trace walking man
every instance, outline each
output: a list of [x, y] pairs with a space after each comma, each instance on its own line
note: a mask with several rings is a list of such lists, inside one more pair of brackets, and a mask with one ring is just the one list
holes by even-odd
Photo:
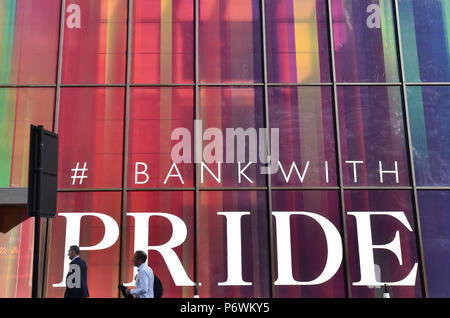
[[137, 298], [154, 298], [154, 274], [152, 269], [146, 264], [147, 258], [147, 254], [142, 251], [136, 251], [132, 260], [134, 266], [138, 267], [138, 273], [135, 278], [136, 282], [136, 289], [126, 289], [125, 294], [128, 295], [133, 295]]
[[80, 249], [78, 245], [74, 245], [69, 248], [68, 256], [71, 261], [68, 273], [66, 277], [66, 290], [63, 298], [85, 298], [89, 297], [89, 293], [87, 283], [87, 267], [86, 262], [79, 257]]

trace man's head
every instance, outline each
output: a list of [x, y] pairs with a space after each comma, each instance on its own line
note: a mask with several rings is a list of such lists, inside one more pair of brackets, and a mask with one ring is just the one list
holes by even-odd
[[79, 246], [75, 245], [72, 246], [71, 245], [68, 251], [68, 255], [70, 260], [71, 260], [77, 256], [79, 255], [80, 251], [80, 250]]
[[141, 251], [136, 251], [133, 257], [132, 261], [134, 266], [139, 267], [139, 266], [147, 261], [147, 255], [145, 252]]

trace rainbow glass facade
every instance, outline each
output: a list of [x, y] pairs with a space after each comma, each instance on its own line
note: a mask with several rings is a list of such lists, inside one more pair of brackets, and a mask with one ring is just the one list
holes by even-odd
[[[131, 282], [134, 276], [130, 262], [136, 243], [136, 231], [147, 231], [148, 246], [162, 246], [172, 238], [173, 225], [165, 216], [151, 216], [147, 229], [141, 228], [146, 212], [168, 213], [183, 221], [187, 232], [182, 244], [172, 248], [180, 276], [173, 278], [177, 268], [155, 249], [149, 251], [150, 263], [164, 284], [165, 297], [193, 297], [193, 287], [179, 282], [186, 279], [199, 284], [200, 297], [380, 297], [380, 288], [354, 285], [361, 278], [357, 223], [351, 211], [401, 211], [410, 228], [387, 215], [371, 219], [373, 244], [388, 244], [398, 232], [402, 255], [398, 256], [387, 250], [375, 250], [373, 255], [380, 281], [401, 281], [418, 264], [414, 286], [390, 286], [391, 297], [450, 297], [450, 29], [450, 0], [9, 0], [0, 0], [0, 188], [27, 188], [29, 124], [41, 125], [60, 134], [58, 214], [55, 219], [43, 222], [43, 296], [61, 298], [64, 292], [67, 228], [76, 213], [100, 213], [119, 230], [117, 238], [105, 247], [80, 252], [88, 264], [88, 281], [91, 297], [118, 297], [117, 284]], [[200, 176], [200, 164], [182, 162], [176, 166], [181, 177], [167, 177], [172, 168], [173, 129], [183, 127], [195, 137], [194, 120], [202, 120], [203, 132], [210, 128], [279, 128], [280, 162], [284, 170], [272, 175], [259, 174], [260, 163], [246, 169], [248, 179], [240, 180], [235, 164], [223, 163], [221, 183], [210, 173]], [[343, 259], [332, 278], [318, 285], [276, 285], [280, 266], [277, 231], [283, 215], [272, 216], [273, 211], [308, 211], [327, 218], [342, 237]], [[0, 297], [30, 297], [34, 222], [21, 207], [0, 207]], [[320, 274], [327, 260], [327, 243], [319, 225], [309, 218], [293, 217], [290, 224], [291, 268], [295, 281], [311, 281]], [[217, 212], [246, 211], [241, 224], [242, 280], [250, 284], [227, 286], [228, 220]], [[98, 246], [106, 235], [105, 220], [91, 215], [78, 220], [80, 247]], [[86, 164], [88, 178], [73, 180], [73, 168]], [[285, 178], [293, 161], [299, 167], [300, 177]], [[207, 168], [216, 173], [216, 164], [206, 164]]]

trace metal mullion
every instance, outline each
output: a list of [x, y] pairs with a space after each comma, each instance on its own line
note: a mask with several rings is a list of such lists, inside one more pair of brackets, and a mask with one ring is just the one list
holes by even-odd
[[[19, 85], [15, 87], [51, 88], [55, 88], [55, 106], [54, 110], [53, 131], [54, 133], [58, 133], [59, 116], [60, 100], [60, 95], [62, 72], [63, 46], [64, 35], [65, 13], [65, 0], [61, 0], [60, 3], [59, 39], [58, 40], [58, 53], [57, 64], [56, 85]], [[52, 227], [53, 219], [46, 218], [44, 224], [45, 232], [45, 236], [43, 244], [44, 249], [42, 258], [43, 260], [42, 286], [41, 293], [41, 298], [46, 294], [47, 288], [46, 280], [47, 276], [47, 272], [46, 268], [47, 264], [47, 250], [49, 249], [49, 245], [51, 241], [51, 231]]]
[[0, 84], [0, 88], [56, 88], [57, 86], [57, 84]]
[[407, 90], [403, 54], [399, 9], [398, 0], [394, 0], [394, 6], [396, 25], [395, 29], [397, 37], [396, 38], [398, 49], [398, 57], [400, 64], [400, 73], [402, 85], [403, 110], [404, 114], [406, 135], [407, 140], [410, 169], [410, 173], [413, 189], [412, 193], [413, 195], [414, 217], [416, 232], [415, 232], [418, 251], [419, 273], [420, 271], [422, 282], [422, 290], [424, 298], [428, 298], [428, 290], [426, 274], [426, 270], [424, 256], [420, 218], [418, 199], [417, 187], [415, 174], [415, 170], [411, 132], [411, 128], [409, 114]]
[[61, 192], [93, 192], [95, 191], [104, 192], [123, 191], [123, 188], [61, 188], [56, 191], [63, 193]]
[[[262, 42], [263, 74], [264, 98], [264, 115], [266, 130], [266, 142], [267, 160], [269, 157], [271, 148], [270, 137], [270, 129], [268, 83], [267, 56], [266, 22], [265, 0], [260, 0], [261, 27]], [[267, 201], [267, 224], [268, 240], [269, 270], [269, 297], [272, 298], [276, 297], [274, 282], [274, 250], [273, 245], [274, 241], [273, 234], [272, 209], [273, 209], [271, 175], [269, 172], [266, 176], [267, 187], [266, 189]], [[270, 166], [269, 159], [266, 164]]]
[[127, 173], [128, 163], [128, 155], [129, 149], [128, 145], [129, 129], [130, 97], [131, 65], [132, 32], [133, 20], [133, 0], [128, 0], [127, 40], [126, 65], [126, 80], [125, 103], [125, 114], [124, 119], [125, 123], [124, 128], [124, 142], [123, 165], [122, 197], [121, 226], [121, 234], [120, 232], [121, 241], [119, 263], [119, 282], [124, 282], [124, 276], [122, 265], [124, 260], [126, 241], [126, 222], [127, 200], [127, 187], [128, 177]]
[[338, 169], [339, 189], [341, 205], [341, 214], [342, 240], [344, 255], [344, 272], [346, 292], [347, 297], [351, 298], [351, 287], [349, 266], [347, 237], [346, 216], [345, 207], [344, 184], [343, 179], [342, 158], [340, 140], [340, 124], [339, 119], [338, 98], [336, 76], [335, 54], [334, 49], [334, 42], [333, 21], [331, 0], [327, 0], [327, 5], [329, 40], [331, 59], [331, 63], [333, 87], [333, 104], [335, 124], [335, 138]]
[[126, 84], [108, 84], [104, 83], [106, 84], [62, 84], [59, 86], [66, 88], [99, 88], [118, 87], [126, 87]]
[[335, 84], [338, 86], [402, 86], [402, 83], [396, 82], [372, 82], [374, 83], [366, 82], [355, 83], [353, 82], [340, 82]]
[[379, 186], [343, 186], [343, 189], [346, 190], [355, 190], [353, 191], [360, 190], [368, 190], [366, 191], [373, 190], [382, 190], [380, 191], [389, 190], [411, 190], [414, 188], [410, 186], [401, 186], [397, 187], [393, 186], [385, 186], [387, 187]]
[[261, 87], [265, 85], [264, 83], [198, 83], [197, 81], [196, 86], [205, 87], [215, 86], [216, 87], [252, 87], [259, 86]]
[[312, 87], [321, 86], [331, 86], [334, 84], [332, 83], [267, 83], [267, 86], [271, 87], [275, 86], [276, 87], [288, 87], [292, 86], [299, 87], [307, 87], [314, 86]]
[[154, 84], [145, 84], [133, 83], [135, 84], [130, 84], [131, 87], [171, 87], [195, 87], [195, 83], [183, 83], [185, 84], [177, 83], [172, 83]]
[[425, 190], [430, 191], [428, 190], [449, 191], [450, 189], [450, 187], [446, 186], [416, 186], [416, 189], [419, 190]]
[[450, 82], [426, 82], [420, 83], [404, 82], [403, 84], [407, 86], [450, 86]]
[[[199, 204], [200, 200], [198, 163], [196, 162], [197, 156], [197, 147], [196, 145], [198, 136], [194, 125], [194, 175], [194, 216], [194, 282], [198, 288], [201, 284], [199, 281], [199, 232], [198, 228], [199, 216]], [[200, 99], [199, 74], [199, 0], [195, 0], [194, 3], [194, 71], [195, 80], [194, 78], [194, 121], [200, 119], [199, 105]], [[195, 296], [195, 286], [193, 293]]]

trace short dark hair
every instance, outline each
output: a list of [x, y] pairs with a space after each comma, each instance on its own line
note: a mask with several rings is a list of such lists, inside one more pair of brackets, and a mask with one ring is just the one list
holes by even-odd
[[144, 263], [145, 263], [147, 259], [147, 255], [144, 251], [140, 250], [135, 252], [135, 256]]
[[78, 255], [79, 255], [80, 251], [80, 250], [79, 246], [75, 245], [71, 245], [69, 249], [73, 251]]

